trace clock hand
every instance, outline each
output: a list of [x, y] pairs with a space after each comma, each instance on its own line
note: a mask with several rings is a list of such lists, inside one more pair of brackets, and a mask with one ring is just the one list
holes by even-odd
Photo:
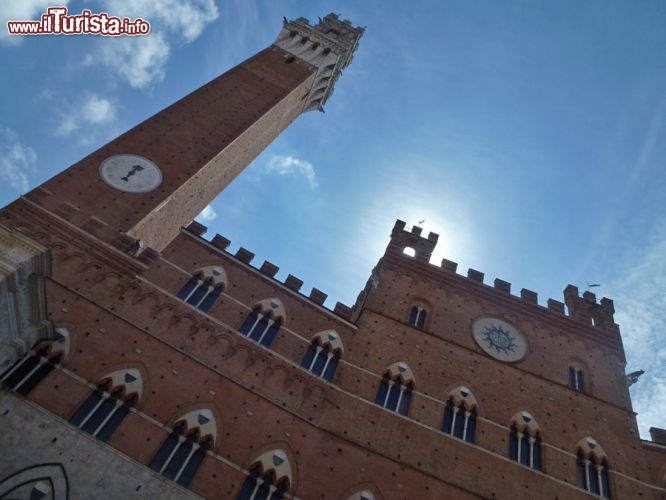
[[121, 177], [121, 180], [123, 180], [128, 183], [130, 177], [136, 174], [137, 171], [141, 171], [145, 168], [139, 165], [134, 165], [130, 171], [125, 177]]

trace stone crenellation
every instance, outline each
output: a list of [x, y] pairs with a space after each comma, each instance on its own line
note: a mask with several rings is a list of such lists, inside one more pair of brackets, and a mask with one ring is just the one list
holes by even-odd
[[[565, 304], [570, 318], [597, 327], [617, 332], [618, 328], [614, 321], [614, 305], [611, 299], [603, 298], [597, 303], [595, 294], [586, 290], [580, 298], [578, 287], [569, 284], [564, 291], [564, 303], [553, 299], [548, 299], [546, 309], [552, 312], [566, 316]], [[386, 254], [400, 255], [409, 258], [406, 250], [411, 249], [415, 260], [460, 276], [457, 272], [458, 264], [448, 259], [442, 259], [440, 267], [429, 263], [437, 242], [440, 235], [431, 232], [425, 237], [421, 236], [423, 228], [416, 226], [407, 231], [405, 221], [397, 220], [392, 231]], [[531, 290], [522, 288], [519, 296], [511, 295], [511, 283], [499, 278], [494, 279], [492, 286], [484, 283], [485, 273], [469, 267], [466, 278], [470, 281], [493, 289], [501, 293], [510, 295], [526, 303], [543, 308], [538, 302], [538, 294]]]
[[[492, 285], [485, 284], [485, 273], [469, 267], [466, 278], [470, 281], [518, 299], [525, 303], [600, 328], [617, 332], [618, 328], [614, 321], [614, 305], [611, 299], [603, 298], [597, 303], [595, 294], [586, 290], [580, 298], [578, 288], [569, 284], [564, 291], [564, 302], [549, 298], [545, 307], [538, 304], [538, 293], [522, 287], [519, 295], [511, 295], [512, 284], [496, 277]], [[422, 228], [415, 226], [408, 230], [404, 221], [396, 220], [386, 252], [388, 254], [407, 256], [404, 249], [411, 248], [414, 252], [413, 259], [462, 277], [457, 271], [458, 263], [443, 258], [439, 267], [429, 262], [439, 238], [438, 234], [430, 232], [426, 237], [422, 236]], [[327, 309], [348, 322], [351, 317], [351, 308], [339, 302], [331, 309], [323, 305], [329, 295], [313, 287], [308, 296], [300, 291], [304, 282], [297, 277], [289, 274], [282, 284], [292, 291]], [[256, 254], [240, 246], [233, 256], [239, 261], [254, 268], [264, 275], [274, 280], [280, 267], [266, 260], [259, 268], [251, 264]], [[202, 238], [209, 228], [196, 221], [192, 222], [186, 229], [189, 233]], [[216, 233], [209, 242], [226, 253], [231, 241]]]
[[[184, 229], [191, 234], [207, 241], [212, 245], [222, 251], [235, 258], [240, 262], [253, 268], [263, 275], [278, 282], [280, 282], [275, 277], [280, 267], [266, 260], [265, 260], [260, 267], [253, 266], [252, 264], [255, 254], [243, 247], [239, 247], [235, 254], [231, 254], [227, 250], [231, 243], [228, 239], [216, 233], [211, 240], [206, 240], [203, 235], [207, 232], [208, 228], [197, 221], [193, 221]], [[325, 308], [346, 321], [351, 321], [352, 310], [349, 306], [337, 301], [332, 310], [324, 304], [329, 295], [324, 292], [313, 287], [308, 296], [300, 291], [304, 282], [299, 278], [289, 273], [284, 281], [280, 283], [290, 290], [311, 301], [317, 305]]]

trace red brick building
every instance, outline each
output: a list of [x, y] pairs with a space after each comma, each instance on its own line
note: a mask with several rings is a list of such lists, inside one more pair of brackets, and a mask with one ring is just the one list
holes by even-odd
[[0, 391], [0, 498], [178, 498], [301, 499], [584, 498], [666, 498], [666, 431], [653, 428], [653, 442], [641, 441], [627, 388], [624, 352], [611, 301], [567, 286], [563, 303], [551, 299], [543, 308], [531, 290], [512, 296], [510, 283], [496, 279], [491, 287], [478, 270], [458, 275], [455, 262], [428, 263], [439, 236], [396, 222], [386, 251], [353, 306], [322, 307], [327, 295], [316, 289], [304, 294], [298, 277], [276, 281], [277, 267], [267, 261], [255, 266], [250, 250], [227, 253], [229, 242], [221, 236], [203, 240], [204, 227], [192, 220], [262, 149], [303, 112], [323, 107], [342, 68], [349, 64], [363, 31], [331, 14], [313, 27], [304, 19], [286, 22], [275, 44], [132, 129], [0, 211], [1, 282]]

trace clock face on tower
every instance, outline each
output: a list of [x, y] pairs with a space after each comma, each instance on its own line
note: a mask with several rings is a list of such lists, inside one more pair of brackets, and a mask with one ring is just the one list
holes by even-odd
[[161, 184], [163, 176], [159, 167], [147, 158], [138, 155], [130, 154], [117, 154], [109, 157], [102, 161], [99, 168], [100, 177], [110, 186], [121, 191], [131, 193], [145, 193], [153, 190]]
[[515, 362], [520, 360], [527, 354], [527, 342], [525, 337], [517, 328], [498, 318], [485, 316], [475, 319], [472, 326], [472, 331], [474, 339], [479, 347], [487, 354], [498, 360], [508, 362]]

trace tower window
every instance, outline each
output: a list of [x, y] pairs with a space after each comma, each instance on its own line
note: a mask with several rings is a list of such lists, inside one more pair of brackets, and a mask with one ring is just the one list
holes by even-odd
[[290, 462], [285, 451], [281, 449], [276, 449], [264, 453], [254, 461], [244, 482], [236, 498], [238, 500], [282, 500], [291, 483], [291, 467]]
[[609, 481], [608, 468], [604, 462], [598, 462], [593, 459], [586, 458], [583, 453], [579, 453], [577, 459], [578, 483], [581, 488], [605, 498], [610, 498], [609, 487]]
[[276, 483], [274, 476], [271, 472], [261, 475], [261, 468], [259, 464], [251, 469], [249, 474], [243, 484], [236, 500], [257, 500], [261, 499], [272, 500], [282, 500], [287, 489], [288, 481], [284, 478]]
[[375, 402], [379, 405], [388, 410], [393, 411], [402, 415], [406, 415], [408, 411], [414, 384], [414, 377], [412, 371], [405, 362], [397, 362], [388, 367], [379, 386]]
[[191, 432], [188, 436], [183, 435], [185, 426], [181, 425], [175, 427], [169, 435], [150, 465], [152, 469], [183, 486], [187, 486], [191, 481], [198, 468], [203, 460], [210, 445], [209, 441], [205, 439], [202, 443], [197, 442], [198, 431]]
[[541, 440], [538, 433], [533, 436], [528, 433], [518, 430], [514, 425], [511, 430], [509, 441], [509, 458], [516, 461], [521, 464], [536, 470], [541, 470]]
[[426, 310], [422, 308], [417, 306], [413, 306], [411, 310], [408, 322], [411, 325], [417, 327], [415, 328], [423, 329], [425, 324], [426, 316]]
[[259, 343], [268, 347], [273, 341], [281, 325], [281, 319], [273, 320], [267, 313], [262, 313], [256, 308], [246, 319], [240, 327], [239, 330], [242, 334]]
[[121, 387], [109, 394], [111, 381], [99, 385], [96, 389], [79, 408], [71, 418], [69, 422], [105, 443], [124, 419], [129, 411], [136, 401], [136, 395], [123, 399], [123, 392]]
[[202, 281], [200, 276], [193, 276], [184, 286], [177, 295], [180, 299], [206, 313], [217, 300], [223, 291], [223, 285], [214, 286], [210, 280]]
[[219, 298], [225, 288], [227, 279], [226, 274], [222, 268], [218, 266], [213, 266], [204, 268], [196, 272], [177, 294], [177, 297], [201, 311], [206, 312], [212, 307]]
[[140, 397], [142, 390], [142, 383], [141, 376], [138, 370], [132, 368], [116, 371], [103, 377], [104, 382], [98, 385], [96, 390], [88, 397], [70, 419], [70, 423], [102, 441], [106, 442], [128, 414], [130, 408], [134, 406]]
[[581, 370], [574, 367], [569, 367], [569, 382], [571, 387], [578, 391], [583, 392], [585, 388], [584, 372]]
[[55, 357], [50, 360], [46, 355], [48, 351], [48, 347], [43, 347], [36, 351], [31, 351], [25, 356], [11, 367], [0, 379], [5, 386], [24, 396], [28, 394], [52, 371], [54, 367], [59, 361], [60, 357]]
[[330, 382], [336, 370], [340, 356], [340, 350], [333, 350], [330, 344], [321, 345], [319, 339], [315, 339], [310, 345], [301, 364], [301, 366], [314, 374], [319, 376]]
[[471, 443], [473, 443], [475, 438], [476, 418], [476, 412], [475, 408], [468, 409], [464, 401], [456, 404], [451, 397], [447, 402], [445, 407], [442, 431], [453, 436]]
[[605, 498], [610, 498], [610, 488], [608, 467], [606, 455], [601, 447], [594, 438], [588, 436], [579, 442], [577, 448], [577, 467], [578, 485], [585, 490]]
[[208, 451], [214, 445], [214, 438], [217, 433], [216, 419], [210, 409], [205, 408], [191, 411], [180, 418], [155, 456], [149, 467], [183, 486], [188, 486]]
[[55, 340], [51, 340], [40, 343], [0, 376], [0, 383], [12, 390], [25, 396], [31, 392], [53, 369], [66, 356], [69, 349], [69, 332], [64, 328], [55, 328]]
[[330, 382], [337, 368], [338, 363], [343, 353], [343, 346], [339, 334], [334, 330], [327, 330], [318, 333], [314, 336], [300, 366]]
[[521, 464], [536, 470], [541, 470], [541, 442], [539, 426], [530, 413], [526, 411], [522, 411], [513, 417], [509, 439], [509, 458], [516, 461]]
[[400, 378], [391, 379], [388, 373], [383, 376], [378, 390], [375, 402], [384, 408], [388, 410], [396, 412], [402, 415], [406, 415], [409, 408], [413, 386], [411, 382], [406, 383], [402, 382]]

